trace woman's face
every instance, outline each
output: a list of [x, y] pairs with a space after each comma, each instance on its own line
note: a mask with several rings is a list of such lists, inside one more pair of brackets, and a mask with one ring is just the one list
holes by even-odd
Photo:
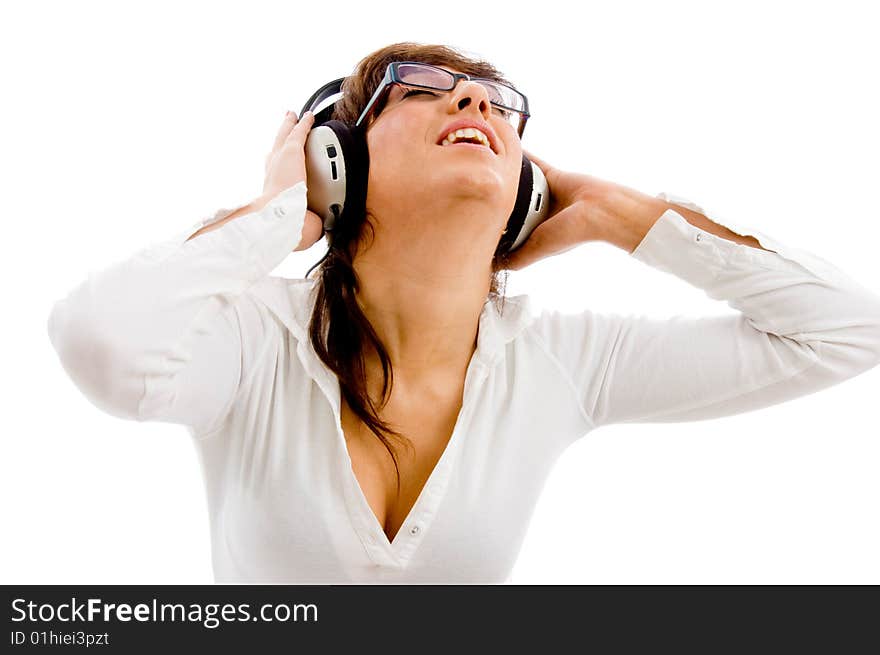
[[[487, 90], [477, 82], [461, 79], [453, 91], [413, 94], [411, 89], [393, 84], [382, 112], [369, 122], [366, 133], [370, 160], [366, 206], [383, 237], [399, 243], [400, 247], [425, 246], [448, 243], [451, 250], [453, 237], [469, 246], [456, 250], [471, 256], [488, 248], [489, 260], [514, 207], [521, 172], [522, 148], [516, 129], [490, 104]], [[493, 148], [441, 144], [451, 125], [462, 120], [473, 121], [486, 132], [493, 144]]]

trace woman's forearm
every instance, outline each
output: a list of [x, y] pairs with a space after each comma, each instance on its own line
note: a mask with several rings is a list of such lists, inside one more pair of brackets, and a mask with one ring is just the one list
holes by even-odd
[[269, 202], [269, 198], [260, 197], [248, 204], [240, 207], [222, 219], [203, 227], [185, 240], [188, 241], [207, 232], [218, 228], [230, 221], [241, 216], [259, 211]]
[[623, 249], [630, 254], [634, 251], [657, 220], [669, 209], [673, 209], [693, 225], [712, 234], [733, 242], [764, 250], [754, 237], [740, 235], [723, 226], [712, 221], [704, 215], [676, 204], [659, 199], [621, 185], [612, 184], [594, 209], [591, 214], [598, 225], [594, 225], [596, 234], [600, 235], [599, 240], [605, 241]]

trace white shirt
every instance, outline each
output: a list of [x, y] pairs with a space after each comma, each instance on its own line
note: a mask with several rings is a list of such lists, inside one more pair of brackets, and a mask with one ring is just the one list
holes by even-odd
[[315, 354], [308, 337], [313, 281], [269, 276], [300, 241], [306, 203], [305, 182], [280, 193], [260, 211], [244, 215], [187, 242], [189, 235], [234, 211], [223, 209], [174, 237], [95, 274], [54, 305], [48, 324], [49, 336], [67, 373], [87, 398], [103, 411], [128, 420], [174, 422], [187, 426], [199, 454], [207, 492], [215, 581], [222, 583], [499, 583], [508, 581], [542, 487], [557, 458], [572, 442], [602, 425], [625, 422], [669, 422], [708, 419], [757, 409], [823, 389], [867, 370], [880, 362], [880, 298], [823, 260], [722, 220], [681, 198], [659, 194], [660, 198], [698, 211], [738, 233], [755, 236], [769, 252], [725, 240], [693, 226], [674, 210], [664, 212], [631, 256], [703, 289], [710, 298], [726, 301], [740, 314], [693, 319], [678, 317], [666, 320], [590, 312], [531, 311], [527, 295], [507, 297], [502, 316], [487, 299], [480, 316], [477, 347], [467, 370], [461, 411], [445, 451], [396, 536], [390, 544], [355, 478], [341, 427], [339, 381]]

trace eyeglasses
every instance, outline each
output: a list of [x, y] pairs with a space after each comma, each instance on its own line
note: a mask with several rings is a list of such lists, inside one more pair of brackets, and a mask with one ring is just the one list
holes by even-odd
[[448, 92], [454, 90], [459, 80], [463, 79], [478, 82], [487, 90], [490, 103], [499, 116], [506, 120], [514, 127], [521, 139], [529, 115], [527, 97], [510, 86], [489, 79], [473, 78], [466, 74], [454, 73], [439, 67], [417, 62], [391, 62], [386, 70], [385, 75], [356, 123], [359, 126], [383, 104], [393, 85], [412, 87], [416, 91], [409, 91], [404, 97], [421, 89]]

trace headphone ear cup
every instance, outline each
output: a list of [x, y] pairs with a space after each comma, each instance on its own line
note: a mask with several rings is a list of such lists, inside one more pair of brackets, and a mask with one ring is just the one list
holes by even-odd
[[346, 217], [361, 213], [365, 210], [369, 160], [365, 132], [362, 127], [352, 126], [337, 120], [329, 120], [311, 129], [305, 145], [307, 185], [307, 204], [309, 209], [321, 216], [330, 244], [334, 233], [342, 230], [352, 221], [346, 221]]
[[506, 230], [502, 237], [495, 254], [508, 253], [519, 247], [527, 239], [529, 234], [546, 218], [549, 204], [549, 188], [543, 171], [523, 154], [521, 165], [521, 172], [515, 205], [507, 224]]

